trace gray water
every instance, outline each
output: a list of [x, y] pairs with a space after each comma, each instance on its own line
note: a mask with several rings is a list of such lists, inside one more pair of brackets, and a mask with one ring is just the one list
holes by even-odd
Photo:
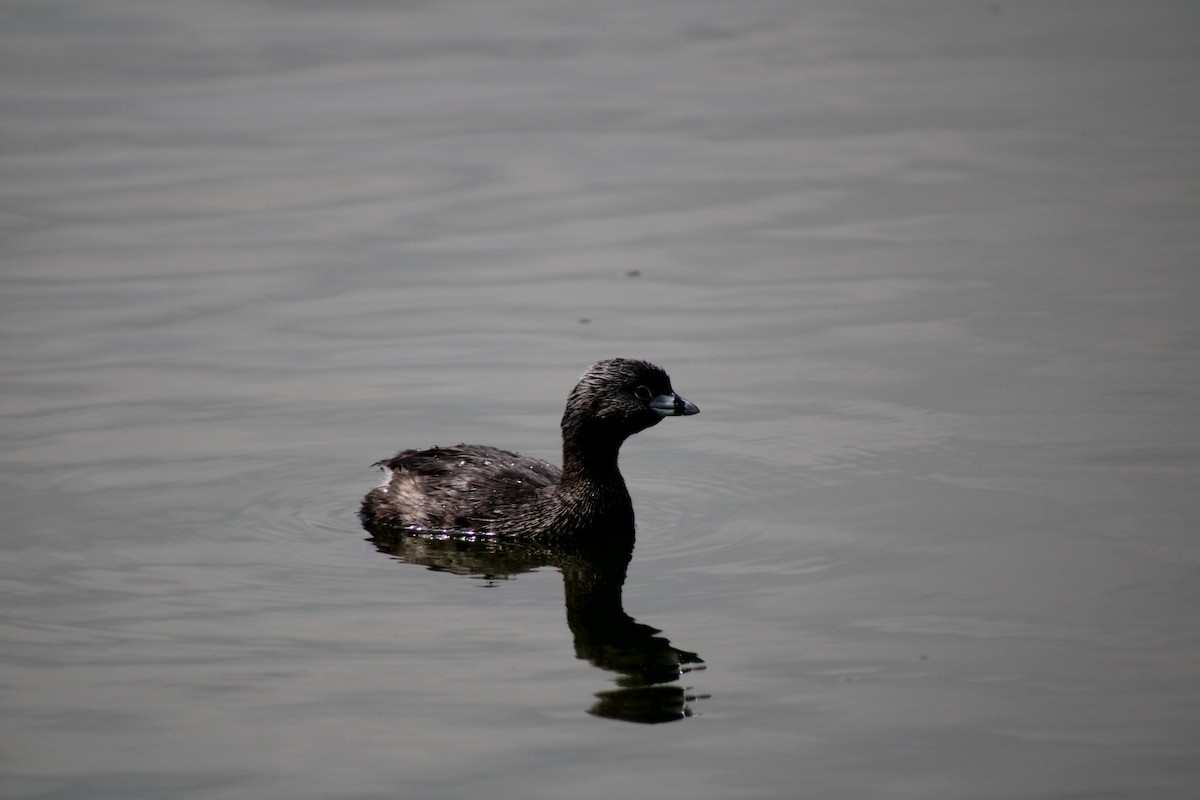
[[[2, 581], [0, 794], [6, 798], [849, 798], [1192, 798], [1200, 781], [1200, 53], [1200, 6], [1192, 2], [548, 2], [41, 0], [0, 5], [0, 313]], [[657, 361], [702, 414], [668, 421], [628, 441], [621, 458], [639, 519], [629, 571], [612, 570], [597, 601], [554, 556], [437, 550], [438, 542], [376, 548], [355, 518], [357, 501], [379, 478], [367, 465], [404, 447], [479, 441], [558, 461], [557, 423], [566, 392], [590, 362], [619, 354]], [[653, 676], [617, 662], [657, 657]]]

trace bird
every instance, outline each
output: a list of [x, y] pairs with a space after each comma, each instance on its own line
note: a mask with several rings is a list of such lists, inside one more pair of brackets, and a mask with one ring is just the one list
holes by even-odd
[[410, 449], [375, 464], [388, 474], [383, 484], [366, 493], [359, 514], [366, 527], [398, 527], [416, 531], [445, 532], [515, 538], [554, 540], [633, 536], [634, 514], [631, 499], [618, 467], [618, 451], [627, 437], [658, 424], [664, 417], [696, 415], [699, 408], [675, 392], [665, 370], [645, 360], [615, 357], [597, 362], [586, 371], [568, 395], [561, 422], [562, 468], [540, 459], [496, 447], [468, 444], [419, 450]]

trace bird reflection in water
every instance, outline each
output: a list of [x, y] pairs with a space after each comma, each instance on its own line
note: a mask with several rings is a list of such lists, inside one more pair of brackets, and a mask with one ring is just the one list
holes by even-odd
[[693, 703], [706, 698], [677, 683], [684, 674], [705, 668], [703, 660], [695, 653], [676, 648], [654, 628], [638, 622], [624, 612], [621, 593], [635, 542], [632, 531], [617, 536], [607, 533], [600, 543], [520, 541], [484, 536], [422, 532], [403, 529], [366, 526], [374, 544], [382, 552], [408, 563], [422, 565], [433, 570], [495, 581], [546, 566], [556, 567], [563, 575], [567, 623], [572, 633], [577, 657], [619, 675], [615, 682], [618, 688], [596, 693], [597, 702], [587, 711], [596, 716], [640, 723], [663, 723], [694, 716]]

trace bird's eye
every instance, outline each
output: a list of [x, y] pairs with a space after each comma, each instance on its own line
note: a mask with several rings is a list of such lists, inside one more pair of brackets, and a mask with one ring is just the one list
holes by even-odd
[[653, 397], [652, 391], [645, 385], [638, 385], [635, 390], [635, 396], [643, 401], [647, 401]]

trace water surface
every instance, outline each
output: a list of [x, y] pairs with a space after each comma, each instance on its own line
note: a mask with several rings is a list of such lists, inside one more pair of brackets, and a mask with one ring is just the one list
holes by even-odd
[[[44, 1], [0, 9], [0, 230], [2, 649], [2, 794], [15, 798], [764, 798], [1190, 798], [1200, 777], [1200, 547], [1195, 534], [1200, 502], [1200, 187], [1199, 9], [1187, 2], [632, 3], [110, 2]], [[640, 526], [630, 561], [369, 541], [354, 513], [377, 476], [367, 465], [403, 447], [474, 441], [558, 460], [557, 422], [567, 390], [590, 362], [619, 354], [656, 360], [703, 413], [637, 435], [621, 455]]]

